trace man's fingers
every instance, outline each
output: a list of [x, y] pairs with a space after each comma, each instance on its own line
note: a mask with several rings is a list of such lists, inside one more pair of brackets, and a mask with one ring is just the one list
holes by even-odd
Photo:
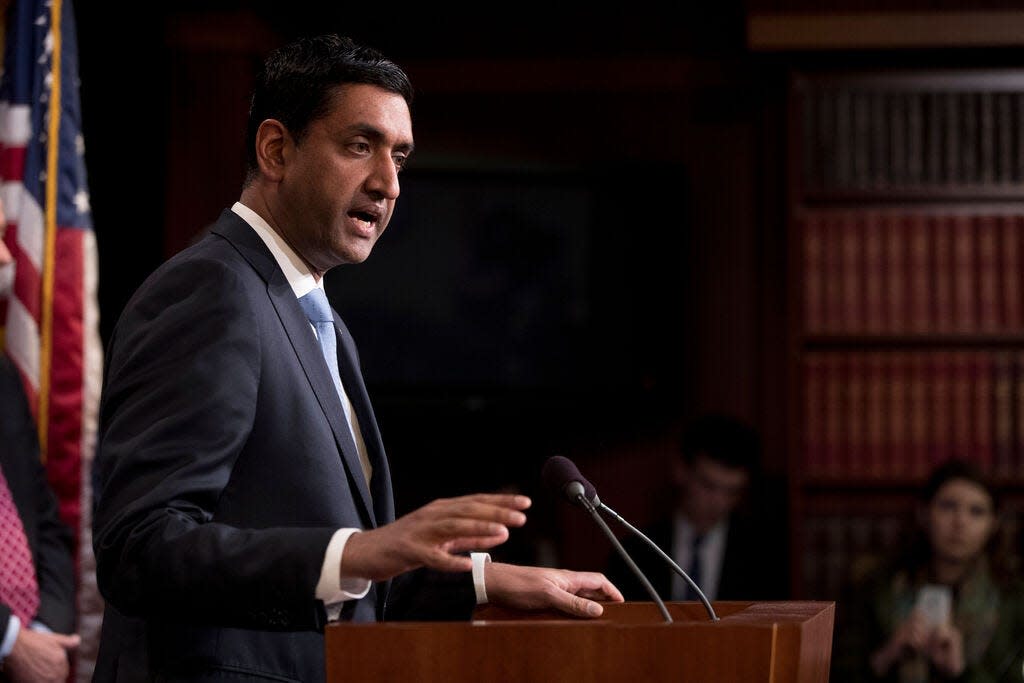
[[554, 606], [558, 609], [569, 614], [580, 617], [588, 618], [599, 617], [603, 612], [603, 607], [598, 603], [581, 596], [564, 591], [560, 591], [552, 595]]
[[502, 524], [471, 519], [445, 519], [437, 522], [432, 531], [435, 539], [441, 543], [460, 542], [468, 538], [501, 538], [498, 542], [502, 542], [508, 538], [509, 532], [508, 528]]
[[625, 600], [620, 592], [602, 573], [586, 572], [576, 574], [577, 582], [578, 580], [576, 593], [589, 597], [598, 598], [607, 598], [613, 601], [620, 602]]
[[463, 500], [472, 501], [518, 510], [524, 510], [529, 508], [532, 504], [531, 499], [527, 496], [515, 494], [472, 494], [451, 500]]
[[522, 526], [526, 521], [526, 515], [518, 509], [513, 509], [505, 506], [474, 500], [457, 499], [444, 509], [441, 514], [450, 517], [488, 521], [514, 526]]
[[471, 537], [462, 537], [454, 539], [445, 544], [444, 549], [449, 552], [453, 553], [491, 548], [505, 542], [508, 538], [508, 533], [485, 536]]
[[577, 593], [580, 596], [594, 600], [598, 600], [616, 602], [623, 602], [624, 600], [623, 596], [616, 590], [612, 591], [598, 590], [591, 590], [582, 590]]

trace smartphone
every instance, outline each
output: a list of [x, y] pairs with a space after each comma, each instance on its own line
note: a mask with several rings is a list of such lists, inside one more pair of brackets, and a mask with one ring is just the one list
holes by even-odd
[[930, 625], [936, 626], [948, 623], [952, 620], [952, 591], [949, 586], [929, 584], [921, 587], [918, 593], [914, 610], [920, 611]]

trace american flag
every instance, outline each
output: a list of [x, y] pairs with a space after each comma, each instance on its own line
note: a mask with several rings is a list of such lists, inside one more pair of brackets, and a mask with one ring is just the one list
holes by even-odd
[[[0, 85], [0, 196], [8, 223], [5, 240], [15, 259], [15, 280], [12, 298], [0, 304], [5, 349], [20, 371], [38, 426], [41, 452], [65, 522], [75, 531], [78, 554], [80, 622], [84, 656], [88, 656], [99, 620], [91, 551], [89, 470], [95, 446], [98, 403], [102, 368], [102, 350], [98, 332], [97, 257], [89, 203], [80, 115], [76, 33], [71, 0], [15, 0], [7, 7], [3, 69]], [[78, 678], [88, 677], [92, 667], [77, 666]]]

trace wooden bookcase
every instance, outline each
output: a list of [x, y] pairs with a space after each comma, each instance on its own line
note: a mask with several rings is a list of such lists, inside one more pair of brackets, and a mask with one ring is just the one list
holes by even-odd
[[957, 454], [981, 463], [991, 473], [1007, 498], [1006, 540], [1016, 546], [1020, 495], [1024, 481], [1024, 70], [794, 73], [789, 86], [788, 215], [791, 309], [796, 314], [790, 348], [791, 414], [796, 416], [790, 444], [793, 594], [800, 599], [835, 599], [863, 559], [892, 551], [903, 541], [919, 486], [935, 464]]

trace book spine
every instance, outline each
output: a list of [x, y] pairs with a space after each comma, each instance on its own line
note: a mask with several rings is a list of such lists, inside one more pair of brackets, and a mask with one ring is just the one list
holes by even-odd
[[952, 400], [952, 418], [953, 432], [952, 437], [953, 455], [959, 458], [972, 459], [972, 438], [971, 375], [970, 358], [968, 354], [963, 352], [956, 352], [953, 357], [951, 396]]
[[926, 356], [911, 356], [910, 364], [911, 378], [909, 390], [910, 416], [911, 430], [908, 466], [909, 474], [916, 478], [924, 476], [929, 469], [928, 446], [928, 407], [929, 364]]
[[993, 364], [993, 474], [1000, 478], [1009, 478], [1013, 473], [1013, 402], [1012, 398], [1013, 384], [1013, 362], [1009, 352], [998, 352], [995, 356]]
[[954, 278], [953, 237], [955, 226], [950, 216], [941, 216], [936, 218], [933, 234], [934, 250], [934, 326], [936, 331], [949, 334], [954, 328], [954, 289], [953, 282]]
[[985, 352], [975, 352], [970, 354], [971, 375], [972, 375], [970, 403], [973, 410], [972, 422], [973, 440], [972, 454], [984, 471], [991, 472], [994, 466], [994, 417], [993, 372], [991, 356]]
[[897, 334], [904, 331], [907, 317], [905, 307], [907, 281], [905, 259], [906, 250], [905, 227], [899, 217], [892, 214], [886, 214], [886, 261], [887, 313], [886, 320], [888, 330], [892, 333]]
[[813, 477], [821, 476], [823, 469], [822, 463], [826, 460], [826, 419], [829, 409], [825, 387], [824, 359], [816, 354], [807, 354], [804, 366], [804, 400], [805, 410], [804, 423], [806, 472]]
[[955, 220], [954, 241], [954, 298], [955, 302], [954, 315], [954, 330], [959, 333], [968, 333], [974, 329], [976, 319], [974, 302], [977, 289], [974, 282], [975, 268], [974, 253], [975, 249], [973, 225], [969, 217], [957, 216]]
[[865, 442], [866, 428], [865, 371], [862, 354], [850, 353], [847, 357], [848, 366], [845, 385], [847, 392], [845, 418], [845, 455], [841, 468], [837, 474], [841, 477], [849, 476], [858, 477], [866, 474]]
[[910, 265], [909, 269], [910, 291], [910, 299], [909, 303], [911, 331], [916, 334], [923, 334], [929, 332], [932, 288], [930, 278], [929, 228], [927, 216], [919, 213], [913, 213], [907, 217], [910, 229]]
[[1000, 277], [999, 278], [1003, 309], [1002, 313], [1003, 329], [1010, 333], [1020, 332], [1024, 326], [1024, 317], [1022, 313], [1020, 254], [1022, 245], [1021, 232], [1024, 227], [1024, 216], [1009, 216], [1003, 215], [1001, 219]]
[[842, 459], [843, 437], [843, 359], [841, 354], [823, 356], [823, 381], [825, 389], [824, 416], [825, 427], [823, 455], [818, 473], [826, 477], [835, 476], [840, 472]]
[[889, 355], [886, 371], [889, 381], [886, 400], [889, 418], [886, 431], [887, 455], [886, 461], [888, 465], [886, 475], [898, 479], [909, 475], [908, 461], [911, 450], [911, 402], [909, 362], [907, 353], [897, 351]]
[[952, 353], [944, 351], [936, 351], [930, 358], [931, 369], [929, 374], [931, 382], [930, 400], [931, 404], [931, 421], [929, 432], [931, 446], [929, 457], [931, 463], [938, 463], [949, 457], [952, 432], [950, 415], [952, 410], [951, 391], [951, 370], [953, 366]]
[[866, 385], [865, 394], [866, 414], [865, 431], [866, 439], [864, 467], [866, 473], [870, 478], [881, 479], [885, 475], [885, 385], [886, 381], [884, 359], [882, 353], [869, 353], [866, 358]]
[[824, 229], [823, 239], [825, 272], [824, 283], [824, 311], [823, 320], [826, 333], [837, 333], [841, 331], [843, 323], [842, 317], [841, 278], [842, 252], [841, 223], [833, 214], [823, 217]]
[[884, 307], [884, 275], [883, 226], [879, 215], [875, 213], [867, 213], [864, 218], [864, 307], [865, 329], [869, 334], [880, 334], [884, 329], [885, 312]]
[[842, 246], [841, 286], [842, 290], [842, 332], [855, 334], [863, 331], [863, 295], [864, 291], [862, 275], [863, 255], [862, 221], [853, 212], [844, 214], [841, 222]]
[[824, 279], [828, 276], [823, 266], [824, 252], [823, 226], [819, 215], [806, 216], [801, 225], [804, 237], [804, 252], [805, 264], [804, 275], [805, 308], [804, 312], [805, 322], [805, 329], [808, 334], [821, 334], [824, 330]]
[[976, 216], [977, 266], [977, 275], [975, 279], [978, 284], [977, 307], [979, 314], [978, 329], [983, 332], [994, 333], [1000, 328], [1000, 307], [998, 284], [997, 226], [996, 217], [990, 214]]

